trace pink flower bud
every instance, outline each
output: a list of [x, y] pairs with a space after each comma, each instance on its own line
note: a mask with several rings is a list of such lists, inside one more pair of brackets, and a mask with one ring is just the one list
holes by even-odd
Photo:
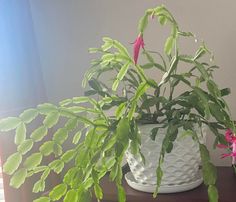
[[140, 47], [144, 48], [144, 43], [142, 34], [139, 34], [139, 35], [136, 39], [134, 43], [133, 48], [134, 55], [133, 56], [134, 62], [136, 65], [138, 60], [140, 49]]

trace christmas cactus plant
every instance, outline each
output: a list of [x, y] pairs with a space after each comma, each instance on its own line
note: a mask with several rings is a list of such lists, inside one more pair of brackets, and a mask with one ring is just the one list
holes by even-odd
[[[171, 13], [163, 5], [147, 10], [139, 22], [138, 29], [138, 36], [133, 45], [133, 57], [119, 41], [107, 37], [103, 38], [104, 44], [99, 48], [93, 48], [89, 51], [99, 54], [98, 59], [92, 60], [92, 66], [85, 75], [82, 86], [88, 86], [84, 96], [64, 100], [57, 105], [47, 103], [39, 105], [33, 109], [28, 109], [16, 117], [8, 117], [0, 121], [0, 131], [5, 132], [15, 130], [15, 137], [16, 151], [5, 161], [3, 169], [6, 174], [11, 175], [10, 185], [18, 189], [27, 179], [36, 174], [40, 177], [33, 187], [33, 192], [44, 192], [47, 178], [51, 172], [59, 174], [63, 171], [61, 183], [55, 186], [48, 194], [34, 200], [34, 202], [46, 202], [62, 200], [66, 202], [82, 202], [89, 201], [94, 193], [99, 202], [103, 197], [103, 191], [99, 181], [107, 174], [117, 186], [118, 198], [119, 202], [126, 202], [125, 192], [122, 186], [122, 161], [125, 152], [129, 147], [133, 153], [142, 156], [140, 149], [140, 142], [139, 124], [148, 123], [159, 123], [159, 125], [150, 132], [150, 138], [155, 139], [159, 128], [167, 128], [167, 132], [163, 141], [159, 162], [156, 169], [157, 179], [155, 196], [156, 198], [163, 174], [162, 165], [166, 153], [170, 153], [180, 128], [185, 129], [181, 137], [191, 136], [199, 145], [202, 161], [204, 183], [208, 188], [209, 201], [218, 201], [218, 194], [216, 186], [216, 169], [210, 160], [209, 153], [205, 145], [199, 140], [199, 136], [195, 130], [196, 124], [200, 129], [204, 125], [210, 129], [215, 138], [215, 145], [228, 145], [222, 132], [227, 129], [235, 130], [228, 106], [223, 97], [230, 93], [228, 88], [219, 88], [213, 78], [213, 71], [218, 68], [211, 59], [212, 55], [203, 42], [193, 55], [180, 50], [179, 43], [180, 38], [186, 38], [193, 44], [195, 39], [193, 33], [182, 31]], [[151, 20], [170, 26], [171, 31], [165, 42], [163, 54], [146, 49], [145, 38], [145, 30]], [[54, 160], [48, 164], [43, 164], [43, 159], [53, 155]], [[40, 125], [32, 131], [29, 130], [31, 123]], [[68, 150], [64, 142], [70, 143], [74, 146]], [[38, 151], [32, 150], [36, 143], [40, 145]], [[153, 77], [145, 72], [152, 70]], [[139, 55], [145, 62], [139, 63]], [[161, 75], [161, 79], [157, 80], [155, 75]], [[38, 118], [43, 121], [39, 123]], [[236, 139], [232, 137], [230, 141]], [[64, 166], [68, 164], [69, 168]]]

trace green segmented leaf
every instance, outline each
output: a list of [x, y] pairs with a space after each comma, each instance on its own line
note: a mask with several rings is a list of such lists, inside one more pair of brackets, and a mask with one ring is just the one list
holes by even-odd
[[41, 197], [39, 198], [34, 200], [33, 202], [50, 202], [50, 198], [48, 197]]
[[65, 128], [69, 131], [75, 129], [77, 127], [78, 123], [78, 122], [77, 118], [72, 119], [68, 120], [66, 124], [65, 123]]
[[92, 201], [91, 195], [89, 191], [84, 191], [80, 193], [80, 195], [79, 202], [84, 202], [87, 201], [85, 202], [89, 201], [88, 202]]
[[18, 126], [16, 130], [15, 140], [14, 141], [16, 145], [18, 145], [25, 141], [26, 137], [26, 128], [24, 123], [22, 123], [19, 125]]
[[46, 179], [49, 175], [51, 170], [49, 169], [51, 168], [46, 168], [48, 169], [45, 169], [41, 176], [41, 179], [45, 181]]
[[49, 113], [46, 117], [43, 122], [44, 125], [48, 127], [46, 128], [51, 128], [55, 125], [56, 125], [59, 119], [59, 113], [57, 112], [52, 112], [50, 113]]
[[129, 62], [125, 64], [121, 67], [121, 68], [116, 78], [120, 81], [123, 80], [123, 79], [127, 72], [130, 64], [130, 62]]
[[117, 126], [116, 133], [117, 137], [117, 141], [118, 140], [124, 145], [126, 145], [129, 138], [130, 128], [129, 122], [127, 118], [124, 118], [120, 120]]
[[220, 89], [220, 93], [222, 97], [225, 96], [229, 95], [231, 92], [230, 88], [225, 88], [221, 90]]
[[208, 192], [209, 202], [218, 202], [219, 197], [217, 188], [215, 188], [217, 187], [213, 185], [209, 185], [208, 188]]
[[72, 142], [74, 143], [72, 144], [78, 144], [79, 141], [81, 137], [82, 133], [83, 132], [79, 131], [74, 135]]
[[205, 145], [201, 144], [199, 146], [200, 150], [201, 158], [203, 162], [203, 163], [207, 163], [210, 159], [209, 151], [208, 150]]
[[106, 41], [101, 47], [103, 51], [108, 51], [111, 47], [112, 49], [113, 43], [109, 41], [110, 42]]
[[99, 185], [100, 184], [95, 184], [94, 189], [95, 194], [97, 199], [102, 199], [103, 198], [103, 194], [102, 189]]
[[170, 55], [174, 46], [175, 40], [173, 37], [174, 36], [169, 36], [171, 37], [168, 37], [165, 43], [165, 45], [164, 50], [167, 55]]
[[117, 185], [118, 191], [118, 198], [119, 202], [126, 202], [126, 194], [124, 189], [121, 185]]
[[221, 123], [224, 123], [227, 118], [226, 115], [225, 111], [223, 111], [219, 105], [215, 103], [209, 103], [209, 108], [211, 113], [215, 119]]
[[117, 108], [115, 112], [117, 119], [119, 119], [122, 115], [123, 111], [124, 111], [126, 106], [126, 102], [122, 103], [117, 107]]
[[89, 53], [95, 53], [103, 50], [100, 48], [90, 48], [88, 49]]
[[197, 60], [198, 59], [207, 53], [207, 51], [206, 47], [202, 46], [200, 46], [200, 47], [197, 51], [195, 55], [193, 60]]
[[113, 39], [112, 39], [109, 37], [104, 37], [101, 39], [105, 42], [108, 42], [113, 43]]
[[38, 111], [35, 109], [28, 109], [26, 110], [19, 116], [20, 118], [23, 122], [28, 124], [29, 123], [35, 119], [38, 115]]
[[173, 143], [171, 142], [170, 141], [166, 149], [166, 153], [170, 153], [172, 151], [173, 147]]
[[40, 153], [34, 153], [32, 154], [28, 157], [26, 159], [23, 165], [25, 165], [23, 166], [29, 170], [33, 170], [35, 168], [41, 163], [42, 159], [42, 154]]
[[78, 193], [74, 190], [69, 190], [66, 195], [64, 199], [64, 202], [78, 202]]
[[104, 152], [111, 149], [115, 144], [117, 140], [116, 136], [112, 136], [114, 137], [109, 138], [109, 140], [104, 142], [102, 149]]
[[190, 32], [178, 32], [179, 35], [187, 37], [194, 37], [194, 34]]
[[94, 90], [88, 90], [84, 92], [84, 96], [89, 96], [94, 95], [98, 92]]
[[129, 58], [129, 54], [127, 50], [119, 41], [115, 40], [113, 40], [113, 43], [114, 47], [118, 49], [122, 55], [127, 56], [127, 58]]
[[53, 139], [56, 143], [61, 144], [59, 145], [63, 144], [68, 137], [68, 130], [64, 128], [60, 128], [60, 130], [59, 128], [55, 134], [54, 133]]
[[31, 139], [27, 139], [29, 140], [26, 140], [17, 147], [17, 151], [23, 155], [25, 154], [32, 149], [33, 145], [33, 140]]
[[46, 142], [42, 145], [40, 146], [39, 150], [41, 153], [42, 154], [45, 156], [47, 156], [51, 154], [52, 152], [53, 154], [54, 147], [54, 143], [55, 145], [54, 141], [50, 141]]
[[203, 166], [203, 174], [204, 184], [207, 185], [214, 185], [216, 183], [217, 175], [217, 171], [215, 167], [212, 163], [208, 162], [206, 163], [204, 163]]
[[9, 156], [6, 162], [4, 163], [3, 168], [3, 172], [9, 175], [11, 175], [17, 170], [19, 166], [22, 161], [22, 155], [18, 152], [16, 153], [15, 153]]
[[154, 141], [155, 141], [156, 136], [159, 129], [160, 128], [156, 127], [151, 130], [150, 138]]
[[112, 167], [109, 177], [109, 179], [112, 181], [114, 181], [117, 175], [118, 171], [118, 163], [114, 163], [116, 164]]
[[73, 159], [75, 155], [75, 150], [73, 149], [71, 150], [69, 150], [62, 155], [61, 160], [66, 163], [67, 163]]
[[30, 137], [36, 142], [41, 141], [47, 133], [48, 131], [47, 127], [43, 126], [42, 126], [38, 128], [34, 131], [33, 132]]
[[65, 184], [60, 184], [56, 186], [55, 186], [51, 192], [50, 190], [49, 197], [50, 197], [52, 201], [56, 201], [62, 198], [66, 193], [67, 189], [67, 185]]
[[101, 113], [97, 110], [85, 107], [75, 106], [72, 107], [69, 107], [68, 110], [74, 113], [89, 112], [94, 113], [98, 114], [96, 113]]
[[41, 104], [37, 106], [37, 108], [39, 112], [40, 113], [46, 115], [50, 113], [58, 111], [57, 107], [55, 105], [48, 103], [43, 103], [45, 104]]
[[110, 169], [115, 165], [116, 161], [115, 157], [112, 157], [104, 160], [106, 161], [103, 163], [105, 163], [105, 167], [108, 169]]
[[113, 55], [115, 54], [109, 53], [105, 54], [104, 54], [101, 59], [101, 60], [110, 62], [110, 61], [114, 59], [115, 56]]
[[179, 61], [179, 57], [178, 56], [174, 56], [172, 59], [169, 70], [164, 74], [160, 83], [159, 82], [159, 86], [160, 86], [166, 82], [167, 82], [172, 72], [174, 72], [176, 69]]
[[96, 100], [92, 99], [93, 98], [86, 97], [80, 96], [82, 97], [74, 97], [73, 99], [73, 103], [77, 104], [84, 103], [88, 102], [96, 106], [97, 104]]
[[62, 106], [66, 106], [72, 103], [73, 102], [72, 99], [66, 99], [64, 100], [59, 103], [61, 107]]
[[135, 112], [136, 110], [137, 105], [137, 101], [133, 101], [129, 110], [128, 117], [129, 120], [132, 120]]
[[170, 76], [174, 78], [178, 81], [181, 81], [188, 85], [189, 86], [191, 86], [191, 81], [190, 83], [187, 79], [186, 80], [184, 76], [175, 74]]
[[33, 188], [32, 192], [33, 190], [33, 193], [37, 193], [41, 192], [45, 190], [45, 181], [41, 179], [39, 180], [34, 184]]
[[27, 176], [27, 170], [24, 168], [23, 168], [19, 170], [15, 173], [14, 174], [11, 179], [10, 182], [10, 186], [14, 187], [15, 188], [19, 188], [24, 182]]
[[87, 191], [90, 187], [91, 189], [91, 187], [93, 184], [94, 183], [92, 178], [88, 178], [86, 181], [86, 182], [83, 183], [85, 191], [86, 189]]
[[55, 155], [56, 156], [60, 156], [61, 155], [63, 151], [62, 150], [62, 146], [56, 143], [54, 145], [54, 150], [53, 148]]
[[148, 24], [148, 14], [145, 14], [140, 20], [138, 26], [138, 28], [139, 32], [143, 33]]
[[204, 66], [205, 65], [203, 65], [200, 63], [196, 61], [194, 61], [195, 64], [197, 68], [201, 74], [205, 81], [206, 79], [206, 82], [209, 78], [209, 75], [207, 71]]
[[212, 80], [208, 80], [207, 83], [207, 87], [210, 92], [213, 96], [217, 96], [217, 97], [221, 96], [221, 92], [218, 87], [216, 83]]
[[161, 25], [165, 25], [167, 21], [167, 18], [164, 16], [159, 16], [158, 19]]
[[154, 193], [153, 192], [153, 197], [156, 198], [158, 193], [158, 192], [161, 182], [163, 176], [163, 172], [160, 166], [161, 165], [159, 165], [156, 170], [157, 182], [156, 189]]
[[87, 165], [89, 158], [88, 159], [89, 155], [87, 151], [86, 147], [81, 147], [78, 152], [79, 154], [76, 158], [76, 164], [83, 168], [86, 166], [87, 166]]
[[101, 90], [102, 92], [102, 88], [99, 82], [95, 79], [92, 79], [88, 81], [90, 87], [96, 91], [100, 92]]
[[63, 179], [63, 182], [71, 186], [72, 184], [72, 182], [75, 177], [75, 176], [78, 172], [79, 171], [78, 168], [74, 167], [73, 167], [69, 169], [66, 173]]
[[142, 82], [137, 89], [134, 97], [133, 98], [134, 101], [137, 101], [146, 91], [149, 87], [149, 86], [146, 82]]
[[16, 117], [7, 117], [9, 118], [1, 119], [0, 122], [0, 131], [3, 132], [9, 131], [14, 129], [22, 122], [21, 119], [20, 119]]
[[38, 166], [40, 167], [36, 167], [33, 171], [33, 173], [37, 173], [45, 171], [47, 168], [48, 170], [48, 166]]
[[114, 91], [116, 91], [118, 87], [120, 81], [117, 79], [113, 82], [112, 89]]
[[75, 118], [76, 116], [77, 115], [67, 108], [61, 107], [60, 107], [60, 116], [70, 118]]
[[209, 99], [208, 94], [205, 93], [202, 89], [198, 87], [194, 87], [194, 91], [199, 97], [202, 102], [203, 103], [197, 103], [204, 107], [205, 116], [207, 119], [210, 115], [210, 111], [209, 107], [208, 102]]
[[55, 160], [49, 164], [49, 166], [54, 172], [58, 174], [63, 170], [64, 166], [64, 162], [62, 160], [56, 159], [58, 160]]

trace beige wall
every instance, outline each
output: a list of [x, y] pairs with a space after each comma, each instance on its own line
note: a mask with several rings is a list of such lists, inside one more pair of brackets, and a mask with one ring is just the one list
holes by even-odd
[[[89, 66], [89, 61], [91, 57], [86, 50], [90, 47], [95, 47], [101, 45], [101, 36], [108, 35], [119, 40], [126, 45], [131, 47], [130, 42], [133, 42], [137, 34], [136, 30], [137, 20], [143, 13], [144, 9], [163, 3], [173, 12], [182, 29], [194, 32], [199, 39], [204, 39], [208, 45], [214, 52], [217, 63], [222, 67], [215, 75], [217, 82], [223, 87], [227, 86], [231, 87], [232, 95], [228, 100], [232, 111], [233, 117], [236, 118], [236, 106], [234, 97], [236, 97], [236, 88], [234, 82], [236, 72], [235, 68], [236, 60], [235, 54], [236, 40], [236, 28], [235, 15], [236, 1], [232, 0], [223, 1], [221, 0], [210, 0], [206, 1], [202, 0], [195, 1], [191, 0], [180, 0], [176, 1], [170, 0], [163, 1], [125, 0], [42, 0], [30, 0], [33, 18], [40, 54], [47, 94], [50, 101], [56, 102], [64, 98], [82, 94], [81, 83], [82, 76]], [[149, 39], [145, 45], [154, 48], [159, 45], [158, 43], [163, 37], [158, 31], [158, 27], [151, 27], [147, 32]], [[222, 161], [219, 157], [220, 153], [212, 152], [213, 158], [216, 165], [224, 165], [229, 164], [229, 160]], [[209, 142], [213, 141], [210, 138]]]

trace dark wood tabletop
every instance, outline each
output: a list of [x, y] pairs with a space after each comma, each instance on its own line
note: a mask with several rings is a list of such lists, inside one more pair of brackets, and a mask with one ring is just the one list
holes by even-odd
[[[170, 194], [159, 194], [156, 199], [152, 198], [152, 194], [137, 191], [133, 189], [127, 184], [125, 180], [123, 180], [123, 185], [126, 192], [127, 202], [208, 202], [207, 192], [207, 188], [203, 184], [196, 188], [192, 190], [180, 193]], [[236, 202], [236, 177], [232, 168], [230, 167], [217, 167], [218, 178], [217, 185], [219, 192], [219, 202]], [[110, 182], [108, 176], [105, 176], [101, 183], [102, 183], [102, 186], [104, 194], [104, 198], [101, 202], [117, 202], [117, 196], [116, 187], [114, 183]]]

